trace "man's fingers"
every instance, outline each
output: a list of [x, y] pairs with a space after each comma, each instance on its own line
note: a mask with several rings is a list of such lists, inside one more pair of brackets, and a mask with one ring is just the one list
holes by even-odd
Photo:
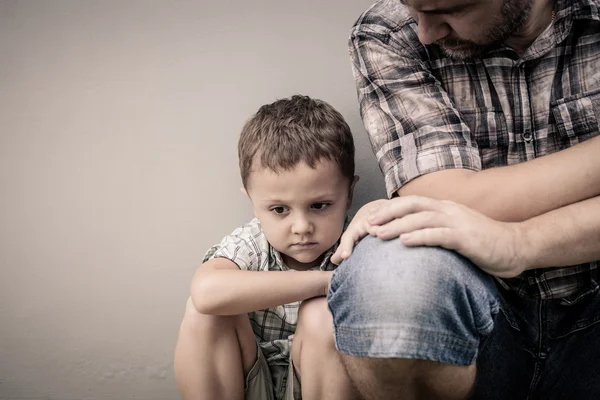
[[335, 253], [331, 256], [330, 261], [334, 264], [338, 265], [341, 263], [342, 259], [341, 257], [339, 248], [338, 248]]
[[349, 257], [352, 251], [350, 250], [342, 250], [339, 246], [336, 251], [331, 257], [330, 261], [335, 264], [338, 265], [344, 260]]
[[427, 228], [435, 228], [448, 227], [450, 222], [445, 214], [433, 211], [424, 211], [413, 214], [409, 214], [399, 219], [395, 219], [385, 224], [378, 227], [374, 230], [376, 236], [383, 240], [387, 240], [396, 238], [403, 234]]
[[344, 259], [348, 258], [352, 252], [354, 245], [360, 238], [360, 232], [362, 231], [351, 229], [350, 228], [341, 236], [340, 243], [334, 255], [332, 255], [331, 260], [333, 263], [337, 264], [341, 263]]
[[453, 250], [457, 250], [458, 242], [455, 232], [450, 228], [427, 228], [400, 235], [400, 241], [407, 246], [438, 246]]
[[401, 218], [407, 215], [424, 211], [439, 211], [450, 205], [439, 200], [417, 196], [406, 196], [392, 199], [379, 205], [370, 214], [368, 220], [370, 224], [381, 225], [385, 224], [395, 219]]

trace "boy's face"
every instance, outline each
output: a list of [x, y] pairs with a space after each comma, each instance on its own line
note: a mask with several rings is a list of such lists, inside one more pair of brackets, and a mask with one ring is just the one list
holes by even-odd
[[263, 168], [253, 168], [247, 183], [249, 196], [253, 205], [255, 216], [259, 219], [269, 243], [280, 252], [287, 266], [293, 269], [308, 269], [320, 264], [323, 253], [333, 246], [341, 236], [346, 214], [351, 202], [351, 195], [357, 176], [352, 183], [343, 176], [337, 163], [323, 159], [313, 169], [302, 161], [291, 170], [278, 172]]

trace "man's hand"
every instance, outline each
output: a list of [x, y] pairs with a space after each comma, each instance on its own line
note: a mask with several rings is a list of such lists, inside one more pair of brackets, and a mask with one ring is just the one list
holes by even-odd
[[339, 264], [350, 256], [354, 247], [358, 242], [361, 239], [368, 234], [370, 226], [368, 221], [368, 217], [371, 209], [382, 203], [386, 202], [388, 200], [382, 199], [370, 202], [361, 207], [352, 220], [343, 234], [340, 240], [340, 243], [334, 254], [332, 255], [331, 260], [334, 264]]
[[456, 251], [469, 259], [483, 270], [492, 275], [507, 278], [516, 276], [523, 272], [526, 266], [521, 251], [525, 245], [519, 223], [499, 222], [465, 206], [453, 202], [417, 196], [406, 196], [380, 202], [376, 208], [372, 209], [365, 225], [369, 233], [384, 240], [399, 238], [406, 246], [439, 246]]

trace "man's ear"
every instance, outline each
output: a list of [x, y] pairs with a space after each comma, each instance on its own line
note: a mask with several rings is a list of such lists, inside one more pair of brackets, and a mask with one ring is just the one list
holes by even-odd
[[349, 190], [347, 205], [347, 209], [350, 209], [352, 205], [354, 190], [356, 184], [359, 180], [360, 179], [358, 175], [355, 175], [352, 180]]

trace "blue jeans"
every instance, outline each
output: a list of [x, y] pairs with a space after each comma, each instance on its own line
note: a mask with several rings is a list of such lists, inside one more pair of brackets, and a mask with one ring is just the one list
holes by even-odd
[[405, 358], [429, 360], [458, 365], [469, 365], [477, 361], [477, 375], [473, 399], [557, 399], [600, 399], [600, 323], [600, 295], [597, 287], [575, 299], [535, 300], [522, 298], [496, 284], [495, 280], [457, 253], [438, 248], [406, 248], [398, 240], [384, 241], [368, 236], [357, 245], [351, 258], [340, 265], [334, 274], [328, 296], [329, 307], [333, 315], [336, 345], [341, 352], [357, 356], [380, 358]]

